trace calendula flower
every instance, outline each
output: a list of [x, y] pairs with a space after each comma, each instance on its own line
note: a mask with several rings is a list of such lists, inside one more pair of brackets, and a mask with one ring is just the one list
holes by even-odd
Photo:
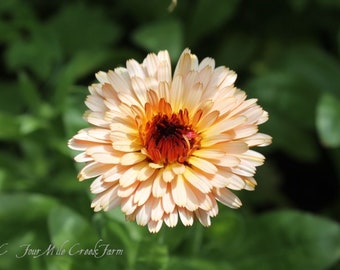
[[206, 58], [199, 62], [196, 56], [190, 53], [189, 48], [182, 52], [172, 77], [170, 56], [167, 51], [161, 51], [157, 54], [150, 53], [141, 64], [134, 60], [128, 60], [125, 68], [121, 67], [105, 72], [98, 72], [96, 76], [99, 82], [89, 86], [90, 93], [85, 102], [89, 109], [85, 114], [85, 118], [92, 126], [82, 130], [69, 141], [69, 148], [83, 152], [75, 157], [75, 161], [87, 163], [78, 174], [79, 181], [96, 177], [90, 188], [95, 197], [91, 205], [95, 211], [108, 210], [119, 207], [125, 215], [127, 220], [136, 221], [138, 225], [148, 226], [150, 232], [158, 232], [164, 222], [168, 227], [175, 227], [179, 219], [186, 226], [192, 225], [196, 217], [205, 226], [210, 226], [212, 217], [218, 215], [218, 206], [217, 201], [231, 208], [241, 207], [241, 201], [230, 190], [253, 190], [256, 185], [254, 178], [256, 167], [263, 164], [264, 156], [250, 148], [257, 146], [265, 146], [271, 143], [271, 137], [258, 132], [258, 125], [268, 120], [268, 114], [256, 103], [257, 99], [246, 99], [245, 92], [235, 87], [236, 73], [223, 66], [215, 68], [215, 61], [211, 58]]

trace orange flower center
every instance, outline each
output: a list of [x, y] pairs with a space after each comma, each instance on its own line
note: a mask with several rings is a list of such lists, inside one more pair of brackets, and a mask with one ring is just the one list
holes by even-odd
[[199, 148], [199, 144], [200, 138], [189, 123], [188, 111], [185, 109], [184, 111], [180, 110], [179, 113], [165, 114], [159, 113], [152, 117], [151, 121], [147, 122], [145, 129], [145, 137], [144, 144], [150, 158], [154, 163], [163, 164], [167, 164], [177, 162], [184, 163], [188, 157], [195, 149]]

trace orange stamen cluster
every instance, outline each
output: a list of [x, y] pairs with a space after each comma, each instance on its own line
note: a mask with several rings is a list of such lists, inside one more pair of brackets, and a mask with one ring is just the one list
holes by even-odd
[[175, 162], [184, 163], [188, 157], [195, 149], [199, 148], [199, 144], [200, 138], [190, 124], [188, 110], [184, 109], [179, 111], [178, 113], [159, 113], [155, 115], [146, 123], [144, 131], [144, 145], [149, 157], [154, 163], [161, 164], [170, 164]]

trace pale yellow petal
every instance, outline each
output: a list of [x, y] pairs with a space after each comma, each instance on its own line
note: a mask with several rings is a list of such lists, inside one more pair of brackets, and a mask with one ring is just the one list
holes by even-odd
[[151, 233], [156, 233], [160, 231], [158, 230], [160, 230], [162, 226], [163, 220], [153, 221], [155, 220], [150, 220], [148, 223], [148, 228]]
[[137, 189], [135, 190], [134, 195], [134, 200], [133, 202], [137, 204], [139, 206], [143, 205], [149, 198], [151, 193], [152, 187], [152, 179], [151, 179], [141, 182]]
[[202, 170], [207, 173], [211, 174], [215, 174], [217, 171], [218, 170], [215, 165], [214, 165], [210, 162], [208, 160], [193, 156], [192, 156], [188, 158], [188, 163], [201, 170]]
[[221, 202], [223, 204], [231, 208], [239, 208], [242, 204], [238, 197], [233, 193], [226, 188], [216, 188], [218, 189], [214, 189], [213, 192], [217, 200]]
[[210, 182], [202, 175], [194, 171], [194, 170], [187, 166], [186, 169], [185, 173], [183, 175], [188, 182], [199, 190], [204, 193], [209, 193], [212, 187]]
[[132, 153], [127, 153], [122, 156], [120, 162], [121, 164], [126, 166], [128, 165], [132, 165], [140, 162], [146, 159], [146, 156], [143, 154], [139, 152], [130, 152]]
[[178, 213], [182, 223], [183, 223], [184, 226], [192, 226], [193, 224], [194, 219], [192, 211], [189, 211], [185, 208], [179, 207], [178, 209]]
[[186, 205], [187, 196], [185, 186], [184, 180], [182, 176], [183, 175], [177, 175], [177, 176], [171, 183], [171, 192], [173, 199], [176, 204], [177, 205], [183, 207]]

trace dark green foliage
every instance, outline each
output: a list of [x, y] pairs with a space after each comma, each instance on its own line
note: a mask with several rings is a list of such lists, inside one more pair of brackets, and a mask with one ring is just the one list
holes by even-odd
[[[0, 0], [0, 7], [0, 152], [0, 269], [64, 270], [109, 269], [222, 269], [230, 270], [257, 269], [262, 270], [271, 269], [310, 270], [339, 269], [340, 251], [340, 38], [340, 2], [336, 0], [243, 1], [237, 0], [180, 0], [172, 13], [167, 10], [171, 0], [89, 1]], [[79, 167], [73, 160], [74, 153], [67, 148], [67, 141], [80, 129], [88, 126], [82, 117], [88, 85], [95, 80], [94, 73], [125, 65], [127, 59], [134, 58], [141, 61], [148, 52], [168, 49], [174, 65], [184, 47], [189, 47], [201, 59], [207, 56], [215, 58], [217, 65], [225, 65], [239, 73], [236, 85], [244, 90], [269, 112], [270, 120], [259, 129], [273, 136], [273, 145], [260, 150], [267, 158], [265, 165], [259, 168], [256, 178], [259, 183], [257, 191], [237, 193], [245, 204], [239, 212], [221, 206], [219, 215], [213, 219], [211, 228], [203, 228], [200, 223], [188, 228], [180, 225], [172, 229], [165, 227], [156, 235], [149, 234], [148, 229], [126, 221], [119, 209], [106, 213], [94, 213], [90, 207], [92, 197], [88, 190], [90, 181], [79, 184], [76, 178]], [[28, 244], [32, 250], [40, 249], [45, 255], [23, 255]]]

